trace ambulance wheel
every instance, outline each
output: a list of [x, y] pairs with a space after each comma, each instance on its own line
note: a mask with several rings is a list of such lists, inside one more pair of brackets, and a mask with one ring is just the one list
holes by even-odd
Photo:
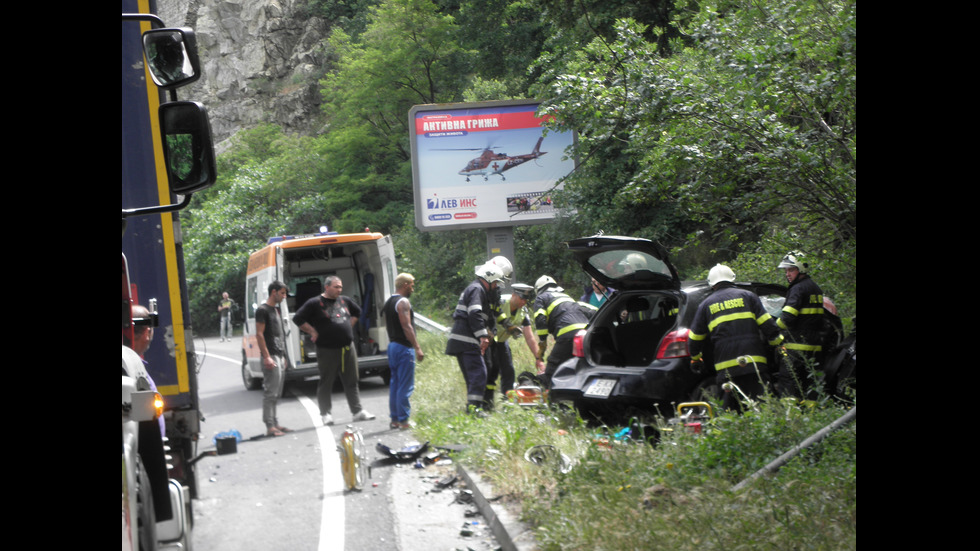
[[253, 377], [248, 367], [248, 362], [244, 350], [242, 353], [242, 377], [245, 388], [250, 391], [255, 390], [259, 390], [262, 386], [262, 378]]

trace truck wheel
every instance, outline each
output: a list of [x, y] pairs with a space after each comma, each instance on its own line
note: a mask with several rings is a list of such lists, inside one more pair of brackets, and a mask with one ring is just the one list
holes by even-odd
[[253, 377], [248, 367], [248, 361], [243, 350], [242, 355], [242, 377], [245, 388], [250, 391], [257, 390], [262, 387], [262, 380], [259, 378]]
[[138, 521], [138, 550], [143, 551], [153, 551], [157, 550], [156, 521], [152, 490], [149, 478], [145, 471], [141, 457], [137, 456], [136, 475]]

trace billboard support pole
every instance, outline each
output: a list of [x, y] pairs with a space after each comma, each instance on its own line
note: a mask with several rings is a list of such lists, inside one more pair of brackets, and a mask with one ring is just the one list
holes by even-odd
[[511, 282], [520, 282], [518, 278], [518, 267], [515, 261], [514, 248], [514, 226], [507, 226], [505, 227], [497, 227], [487, 228], [486, 234], [487, 238], [487, 259], [497, 256], [504, 256], [510, 260], [514, 270]]

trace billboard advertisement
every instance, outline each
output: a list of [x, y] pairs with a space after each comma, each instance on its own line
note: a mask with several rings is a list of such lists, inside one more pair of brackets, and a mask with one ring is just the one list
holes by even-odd
[[572, 132], [545, 132], [542, 119], [535, 115], [539, 103], [525, 100], [427, 105], [417, 105], [410, 110], [410, 119], [416, 225], [421, 231], [523, 225], [549, 222], [556, 214], [550, 194], [555, 191], [557, 182], [574, 168], [574, 161], [562, 157], [575, 138]]

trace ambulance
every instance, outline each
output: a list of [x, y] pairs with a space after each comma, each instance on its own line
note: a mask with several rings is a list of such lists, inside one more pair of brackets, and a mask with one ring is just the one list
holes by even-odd
[[325, 277], [333, 275], [340, 277], [343, 283], [343, 293], [360, 306], [362, 313], [354, 329], [360, 377], [381, 376], [386, 384], [391, 380], [387, 360], [387, 335], [382, 318], [382, 307], [394, 290], [394, 280], [397, 273], [392, 237], [375, 232], [348, 234], [323, 232], [311, 235], [274, 237], [269, 239], [266, 246], [250, 255], [246, 275], [245, 322], [242, 344], [242, 379], [247, 390], [259, 390], [262, 386], [263, 371], [255, 331], [255, 314], [259, 306], [267, 300], [269, 283], [278, 279], [288, 286], [287, 298], [279, 305], [285, 323], [287, 366], [286, 381], [318, 377], [316, 349], [311, 339], [292, 322], [293, 315], [309, 299], [323, 293]]

